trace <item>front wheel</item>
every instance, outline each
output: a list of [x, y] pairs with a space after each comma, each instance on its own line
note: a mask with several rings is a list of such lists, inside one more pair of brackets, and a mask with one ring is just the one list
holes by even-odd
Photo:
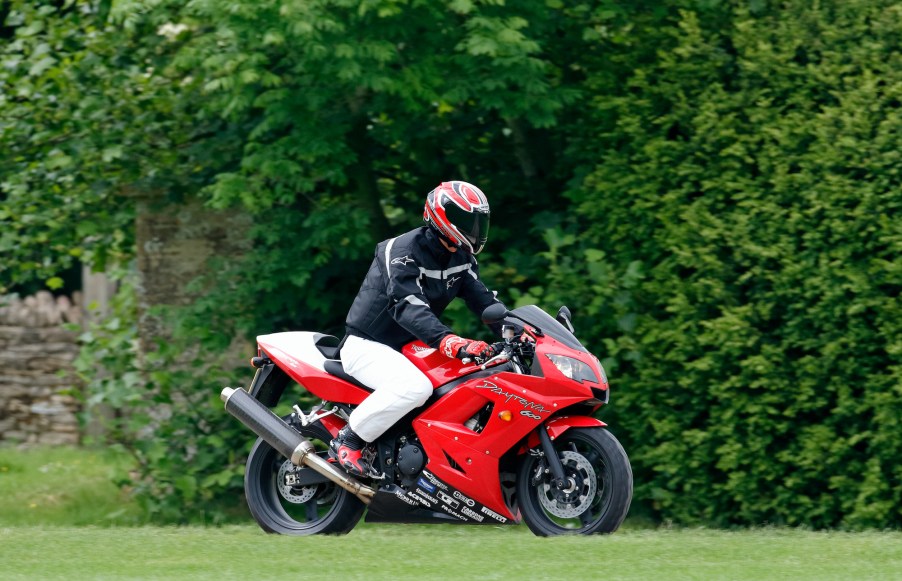
[[623, 448], [614, 436], [604, 428], [573, 429], [567, 431], [552, 443], [560, 458], [568, 484], [562, 490], [554, 486], [544, 456], [539, 451], [525, 455], [519, 467], [516, 487], [518, 501], [523, 519], [532, 532], [540, 536], [607, 533], [617, 530], [626, 516], [631, 502], [633, 481], [629, 460]]
[[[293, 486], [291, 476], [298, 468], [262, 439], [258, 439], [248, 457], [245, 474], [245, 493], [250, 511], [257, 523], [267, 532], [287, 535], [344, 534], [350, 531], [362, 516], [365, 505], [351, 493], [331, 482], [322, 482], [305, 486]], [[301, 434], [313, 443], [321, 457], [327, 457], [327, 446], [331, 436], [325, 428], [316, 423], [299, 429]]]

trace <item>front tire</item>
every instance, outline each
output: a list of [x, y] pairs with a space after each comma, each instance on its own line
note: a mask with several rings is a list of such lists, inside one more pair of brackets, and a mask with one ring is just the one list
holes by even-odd
[[[245, 493], [249, 509], [256, 522], [267, 532], [288, 535], [345, 534], [353, 528], [362, 516], [365, 506], [357, 497], [332, 482], [320, 483], [295, 489], [285, 484], [285, 474], [295, 467], [283, 456], [262, 439], [258, 439], [250, 452], [246, 465], [245, 476]], [[331, 436], [325, 428], [317, 424], [299, 428], [300, 433], [314, 444], [320, 456], [326, 458], [328, 446]]]
[[567, 431], [552, 443], [561, 459], [569, 486], [563, 490], [557, 490], [551, 483], [552, 477], [546, 469], [545, 456], [529, 454], [524, 457], [519, 466], [516, 488], [518, 501], [523, 519], [532, 532], [539, 536], [609, 533], [616, 531], [626, 517], [631, 501], [633, 484], [631, 467], [626, 453], [615, 437], [604, 428], [574, 429]]

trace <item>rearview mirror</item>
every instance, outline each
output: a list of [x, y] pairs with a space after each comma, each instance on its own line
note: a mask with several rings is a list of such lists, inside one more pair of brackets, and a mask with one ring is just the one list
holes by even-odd
[[499, 303], [494, 303], [485, 309], [482, 313], [481, 318], [483, 323], [492, 324], [503, 321], [509, 314], [509, 312], [503, 304]]
[[561, 306], [558, 313], [556, 318], [560, 322], [572, 333], [574, 333], [574, 328], [572, 324], [572, 315], [568, 307], [564, 306]]

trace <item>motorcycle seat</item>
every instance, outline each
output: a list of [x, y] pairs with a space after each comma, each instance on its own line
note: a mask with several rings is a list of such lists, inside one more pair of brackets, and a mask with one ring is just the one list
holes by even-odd
[[314, 337], [314, 345], [326, 359], [336, 360], [340, 359], [339, 351], [338, 347], [340, 343], [339, 339], [335, 336], [323, 334], [316, 334]]
[[342, 362], [340, 360], [328, 359], [324, 363], [324, 368], [327, 373], [340, 378], [369, 392], [373, 392], [373, 389], [363, 384], [355, 379], [344, 371]]

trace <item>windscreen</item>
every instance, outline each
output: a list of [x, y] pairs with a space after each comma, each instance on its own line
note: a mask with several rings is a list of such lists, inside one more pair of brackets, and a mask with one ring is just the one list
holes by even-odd
[[[565, 328], [562, 324], [535, 305], [529, 305], [511, 310], [511, 312], [560, 342], [576, 350], [589, 353], [588, 351], [570, 331]], [[515, 320], [511, 320], [512, 323], [516, 324]]]

